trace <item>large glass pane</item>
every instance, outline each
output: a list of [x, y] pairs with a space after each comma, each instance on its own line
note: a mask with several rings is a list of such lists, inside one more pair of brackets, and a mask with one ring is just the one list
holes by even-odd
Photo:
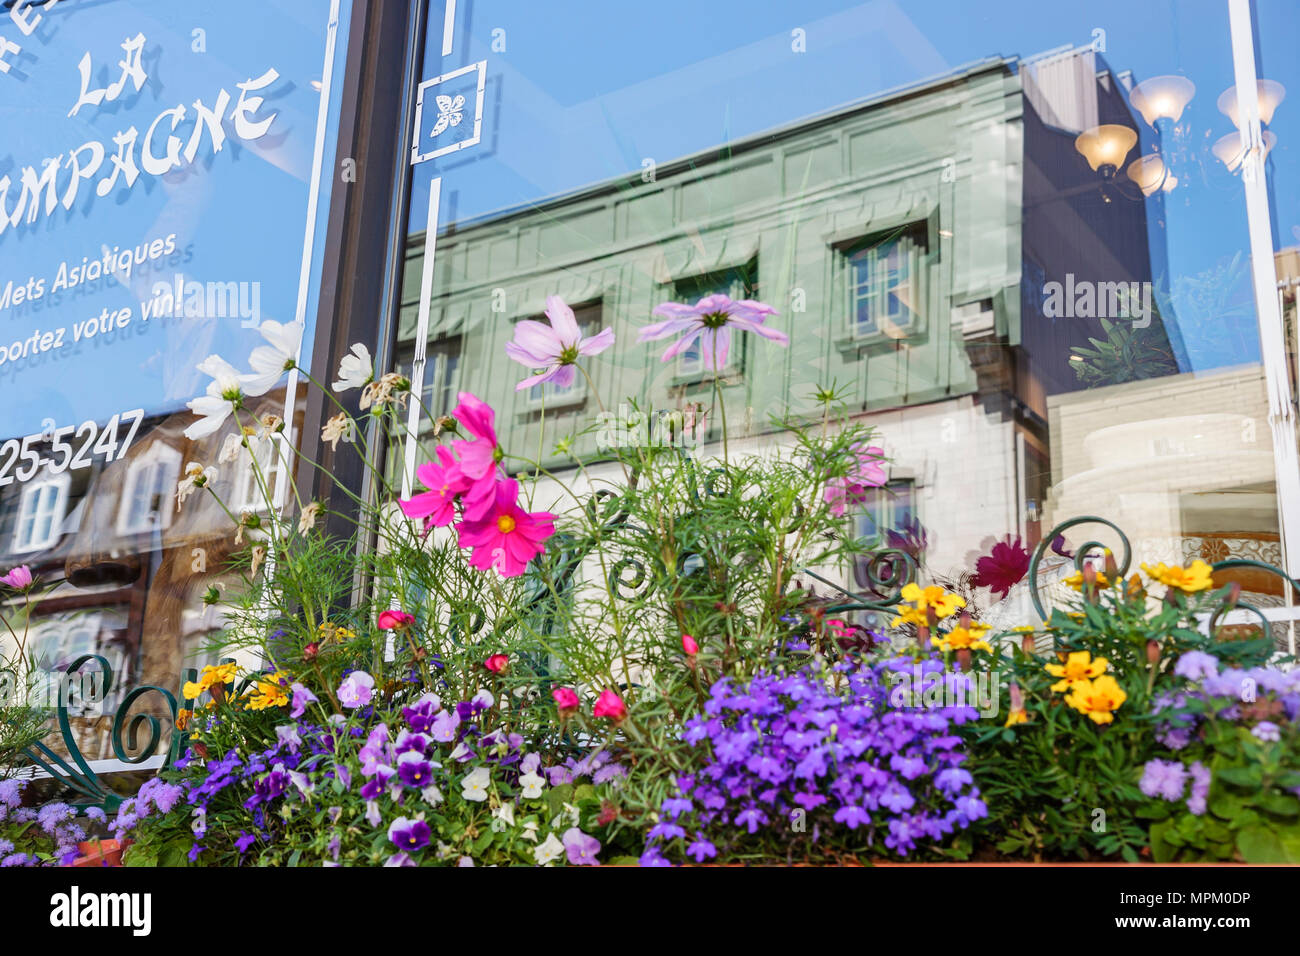
[[[265, 415], [286, 416], [286, 376], [272, 366], [261, 385], [250, 382], [250, 353], [273, 327], [288, 332], [276, 348], [296, 353], [295, 321], [310, 344], [312, 312], [299, 303], [310, 208], [328, 202], [334, 124], [318, 135], [331, 4], [273, 0], [206, 5], [202, 11], [167, 0], [117, 0], [97, 3], [6, 3], [0, 11], [0, 425], [0, 570], [26, 565], [36, 577], [38, 602], [5, 587], [7, 629], [0, 636], [0, 660], [22, 655], [50, 680], [84, 654], [100, 655], [112, 668], [113, 693], [73, 723], [87, 759], [113, 758], [110, 723], [124, 692], [147, 682], [177, 693], [183, 669], [208, 662], [200, 646], [223, 624], [218, 589], [239, 576], [234, 563], [251, 544], [235, 541], [228, 507], [250, 469], [245, 458], [220, 462], [222, 448]], [[205, 428], [186, 405], [209, 390], [218, 366], [197, 367], [218, 354], [243, 374], [244, 408]], [[180, 507], [177, 486], [193, 465], [213, 468], [208, 484]], [[121, 741], [134, 757], [148, 735], [131, 732]], [[159, 694], [139, 706], [171, 720]], [[319, 160], [325, 169], [318, 190], [312, 180]]]
[[[1023, 578], [1028, 555], [1056, 525], [1081, 514], [1105, 517], [1129, 535], [1134, 565], [1245, 557], [1281, 564], [1277, 488], [1242, 182], [1222, 139], [1234, 130], [1219, 98], [1235, 81], [1227, 8], [1217, 0], [1141, 5], [1122, 3], [815, 2], [798, 6], [668, 1], [650, 18], [631, 8], [588, 17], [580, 4], [460, 4], [450, 55], [443, 56], [444, 5], [431, 4], [399, 332], [401, 354], [414, 355], [421, 307], [427, 308], [428, 386], [449, 402], [447, 375], [496, 407], [504, 446], [542, 450], [544, 467], [570, 476], [573, 455], [598, 453], [597, 401], [583, 389], [549, 399], [514, 386], [529, 373], [505, 354], [517, 320], [538, 317], [553, 294], [617, 333], [617, 345], [587, 366], [597, 392], [661, 409], [711, 409], [716, 383], [729, 408], [728, 438], [752, 450], [789, 443], [773, 418], [813, 412], [813, 390], [836, 383], [854, 417], [874, 426], [888, 464], [887, 485], [860, 505], [859, 533], [914, 552], [924, 577], [961, 589], [978, 613], [995, 626], [1037, 622]], [[716, 371], [694, 345], [662, 361], [667, 342], [637, 343], [656, 306], [717, 293], [769, 303], [789, 346], [739, 333]], [[1048, 551], [1046, 591], [1058, 590], [1075, 548], [1095, 536], [1120, 551], [1118, 535], [1097, 527], [1072, 529]], [[1288, 63], [1296, 12], [1283, 2], [1264, 5], [1266, 60]], [[1280, 584], [1264, 573], [1223, 571], [1261, 605], [1286, 603]], [[1272, 169], [1286, 164], [1283, 103], [1277, 111]], [[721, 442], [722, 416], [707, 414], [707, 442]]]

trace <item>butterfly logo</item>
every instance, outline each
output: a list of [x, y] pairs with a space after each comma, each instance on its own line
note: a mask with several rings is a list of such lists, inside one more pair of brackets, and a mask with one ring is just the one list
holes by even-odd
[[436, 137], [450, 127], [454, 127], [460, 124], [464, 117], [465, 96], [461, 95], [453, 97], [439, 94], [434, 98], [438, 109], [438, 116], [430, 135]]

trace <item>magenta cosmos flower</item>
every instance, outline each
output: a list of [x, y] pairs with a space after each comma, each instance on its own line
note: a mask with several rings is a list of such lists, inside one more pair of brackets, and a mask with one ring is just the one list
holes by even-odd
[[580, 356], [594, 356], [614, 345], [615, 338], [613, 330], [607, 327], [597, 334], [588, 338], [583, 337], [572, 309], [559, 296], [551, 295], [546, 300], [546, 315], [550, 322], [549, 326], [539, 321], [523, 320], [516, 323], [513, 340], [506, 344], [505, 349], [508, 356], [531, 370], [542, 369], [540, 373], [522, 380], [515, 388], [519, 391], [546, 382], [552, 382], [558, 387], [567, 387], [573, 384], [575, 373], [574, 364]]
[[495, 567], [504, 578], [521, 575], [529, 561], [545, 550], [543, 542], [554, 533], [554, 514], [547, 512], [528, 513], [517, 505], [518, 485], [514, 479], [504, 479], [496, 483], [494, 497], [486, 516], [481, 520], [470, 520], [467, 516], [458, 527], [460, 548], [473, 548], [469, 561], [471, 566], [486, 570]]
[[465, 490], [467, 480], [460, 472], [450, 449], [439, 445], [436, 450], [438, 462], [425, 462], [416, 469], [416, 477], [429, 490], [414, 495], [408, 500], [398, 499], [399, 507], [408, 518], [423, 519], [426, 528], [447, 526], [455, 519], [455, 498]]
[[458, 460], [447, 472], [446, 477], [452, 485], [458, 485], [463, 495], [464, 519], [482, 521], [494, 505], [498, 473], [497, 465], [503, 456], [495, 430], [495, 416], [492, 408], [471, 393], [462, 392], [458, 394], [459, 403], [453, 410], [453, 415], [475, 440], [455, 439], [452, 448]]
[[866, 501], [868, 489], [883, 486], [887, 480], [887, 473], [880, 463], [884, 455], [883, 449], [877, 446], [867, 446], [855, 445], [852, 451], [853, 463], [848, 474], [829, 481], [824, 493], [824, 498], [835, 516], [843, 515], [848, 505], [857, 505]]
[[17, 566], [0, 578], [0, 583], [17, 590], [25, 590], [31, 586], [34, 578], [28, 565]]
[[694, 306], [666, 301], [656, 307], [652, 314], [667, 317], [665, 321], [649, 325], [639, 330], [638, 341], [644, 342], [661, 339], [675, 334], [681, 336], [663, 353], [662, 360], [668, 362], [688, 350], [696, 340], [700, 339], [703, 364], [706, 369], [719, 371], [725, 368], [734, 329], [752, 332], [787, 346], [790, 339], [783, 332], [764, 326], [766, 318], [777, 313], [771, 306], [752, 300], [734, 301], [724, 294], [714, 294], [702, 298]]

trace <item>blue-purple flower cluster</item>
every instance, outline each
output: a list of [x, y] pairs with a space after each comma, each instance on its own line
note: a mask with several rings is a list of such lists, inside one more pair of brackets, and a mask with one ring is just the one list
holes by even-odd
[[[1160, 694], [1155, 700], [1152, 713], [1160, 718], [1155, 729], [1156, 740], [1171, 750], [1182, 750], [1192, 742], [1209, 713], [1223, 720], [1248, 720], [1252, 725], [1252, 733], [1262, 741], [1277, 740], [1281, 734], [1276, 719], [1295, 722], [1300, 714], [1300, 670], [1284, 671], [1269, 666], [1220, 669], [1220, 660], [1211, 653], [1191, 650], [1180, 657], [1174, 668], [1175, 675], [1187, 681], [1186, 689]], [[1265, 707], [1252, 706], [1264, 702]]]
[[[80, 855], [77, 844], [87, 839], [86, 831], [77, 820], [77, 809], [62, 802], [48, 803], [38, 808], [22, 807], [23, 794], [28, 782], [24, 780], [11, 779], [0, 781], [0, 823], [29, 824], [35, 822], [52, 849], [51, 859], [45, 860], [34, 852], [17, 851], [12, 840], [0, 838], [0, 867], [37, 866], [47, 863], [66, 864]], [[92, 807], [85, 815], [90, 819], [103, 820], [103, 812]]]
[[[687, 721], [683, 739], [705, 754], [700, 770], [678, 777], [678, 792], [661, 805], [659, 822], [650, 830], [641, 865], [664, 865], [678, 851], [701, 863], [757, 837], [789, 847], [806, 840], [805, 850], [837, 842], [861, 827], [867, 846], [881, 840], [886, 848], [904, 856], [926, 843], [936, 843], [988, 814], [970, 772], [962, 767], [966, 757], [955, 726], [978, 718], [976, 709], [965, 704], [908, 707], [890, 701], [891, 673], [921, 674], [920, 699], [964, 700], [943, 685], [964, 677], [948, 673], [938, 658], [895, 657], [873, 663], [843, 661], [829, 668], [815, 663], [789, 673], [760, 672], [744, 686], [724, 677], [712, 686], [702, 713]], [[923, 693], [932, 683], [938, 693]]]
[[1139, 786], [1145, 795], [1171, 802], [1183, 801], [1189, 779], [1192, 787], [1186, 797], [1186, 806], [1190, 813], [1199, 816], [1205, 813], [1212, 775], [1208, 767], [1197, 761], [1186, 767], [1180, 762], [1152, 759], [1145, 764]]

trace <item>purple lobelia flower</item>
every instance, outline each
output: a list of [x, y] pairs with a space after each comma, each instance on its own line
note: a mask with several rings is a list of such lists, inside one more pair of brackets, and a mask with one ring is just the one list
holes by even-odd
[[[939, 659], [906, 657], [869, 663], [857, 659], [832, 666], [818, 661], [794, 671], [759, 672], [744, 686], [727, 677], [714, 683], [700, 713], [686, 720], [682, 739], [693, 746], [709, 748], [698, 773], [677, 778], [677, 790], [660, 807], [662, 824], [648, 832], [643, 865], [656, 865], [672, 851], [696, 858], [696, 845], [681, 832], [691, 828], [718, 853], [744, 849], [749, 841], [804, 843], [800, 850], [811, 850], [828, 830], [866, 830], [868, 843], [881, 837], [887, 848], [903, 855], [942, 839], [989, 813], [969, 772], [960, 766], [966, 758], [953, 726], [976, 718], [977, 711], [955, 694], [954, 678]], [[915, 694], [890, 694], [899, 674], [912, 681]], [[800, 829], [779, 825], [796, 814], [810, 818]], [[927, 690], [934, 689], [945, 703], [923, 704]]]
[[534, 320], [520, 320], [515, 324], [514, 338], [504, 346], [507, 355], [527, 368], [542, 371], [519, 382], [516, 387], [517, 392], [545, 382], [552, 382], [558, 387], [564, 388], [572, 385], [575, 378], [575, 364], [579, 357], [594, 356], [614, 345], [615, 337], [613, 330], [607, 327], [594, 336], [584, 337], [572, 309], [557, 295], [547, 297], [545, 313], [550, 325]]
[[749, 331], [783, 345], [789, 345], [788, 335], [765, 325], [766, 318], [778, 313], [771, 306], [752, 300], [734, 301], [723, 293], [705, 296], [693, 305], [665, 302], [655, 308], [652, 314], [666, 317], [664, 321], [645, 326], [638, 332], [638, 342], [652, 341], [675, 335], [680, 337], [663, 353], [662, 361], [670, 361], [685, 352], [699, 339], [704, 369], [721, 372], [726, 366], [733, 330]]
[[388, 832], [388, 838], [399, 850], [407, 853], [419, 851], [430, 844], [431, 830], [421, 815], [413, 819], [402, 817], [395, 819], [390, 826]]

